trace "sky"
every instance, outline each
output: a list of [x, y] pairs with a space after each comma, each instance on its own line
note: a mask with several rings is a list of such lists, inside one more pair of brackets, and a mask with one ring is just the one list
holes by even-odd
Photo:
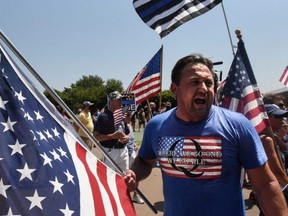
[[[170, 76], [171, 71], [177, 60], [192, 53], [200, 53], [209, 58], [214, 62], [222, 61], [223, 65], [217, 65], [214, 69], [221, 72], [224, 79], [227, 75], [233, 59], [233, 51], [229, 37], [229, 30], [233, 46], [237, 44], [238, 40], [235, 34], [236, 28], [241, 30], [246, 49], [261, 93], [265, 93], [286, 87], [278, 81], [288, 63], [288, 19], [287, 12], [288, 0], [260, 1], [243, 0], [239, 1], [223, 1], [229, 29], [225, 20], [223, 9], [221, 4], [204, 14], [185, 23], [165, 37], [161, 39], [159, 35], [142, 21], [136, 12], [131, 1], [115, 0], [51, 0], [47, 1], [31, 0], [1, 0], [0, 7], [0, 29], [48, 85], [52, 88], [61, 91], [68, 87], [84, 76], [97, 75], [105, 81], [112, 78], [121, 81], [125, 90], [136, 75], [149, 61], [163, 44], [162, 90], [168, 90], [171, 82]], [[12, 58], [17, 62], [25, 73], [25, 68], [12, 53]], [[41, 89], [42, 85], [32, 78], [33, 82]], [[0, 43], [8, 49], [1, 40]]]

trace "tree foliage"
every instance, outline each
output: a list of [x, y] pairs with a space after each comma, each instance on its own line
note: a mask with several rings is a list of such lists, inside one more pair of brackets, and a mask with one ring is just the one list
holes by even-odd
[[[76, 114], [80, 108], [81, 109], [84, 101], [89, 101], [95, 104], [91, 107], [92, 113], [96, 108], [101, 109], [106, 105], [106, 101], [107, 95], [111, 92], [116, 90], [122, 93], [123, 89], [123, 85], [120, 80], [112, 79], [108, 79], [106, 84], [102, 78], [96, 75], [91, 75], [87, 76], [84, 76], [75, 82], [76, 83], [71, 84], [69, 88], [65, 88], [62, 92], [55, 89], [55, 91], [58, 95], [71, 110]], [[49, 100], [54, 104], [57, 105], [54, 99], [50, 96], [45, 89], [44, 93]]]
[[[121, 81], [116, 79], [109, 79], [105, 82], [102, 78], [96, 75], [90, 75], [88, 76], [84, 76], [75, 82], [76, 83], [71, 84], [69, 88], [64, 88], [63, 92], [54, 89], [55, 92], [74, 113], [77, 113], [79, 109], [81, 109], [84, 101], [89, 101], [95, 104], [91, 108], [92, 113], [96, 108], [101, 109], [106, 105], [107, 101], [107, 95], [113, 91], [123, 92], [124, 89]], [[176, 99], [172, 94], [170, 90], [165, 90], [161, 92], [161, 102], [171, 102], [172, 107], [176, 106]], [[149, 101], [152, 101], [156, 103], [157, 107], [159, 107], [160, 99], [160, 94], [159, 94], [149, 99]], [[45, 89], [44, 93], [49, 100], [56, 106], [58, 106], [54, 99], [50, 96]], [[147, 106], [147, 102], [142, 102], [141, 108]]]

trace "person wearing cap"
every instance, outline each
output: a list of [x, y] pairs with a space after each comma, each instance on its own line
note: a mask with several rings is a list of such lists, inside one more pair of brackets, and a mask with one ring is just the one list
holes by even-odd
[[270, 120], [271, 127], [273, 131], [275, 139], [276, 139], [277, 145], [278, 146], [281, 153], [287, 152], [287, 146], [284, 141], [284, 137], [286, 137], [287, 136], [288, 126], [284, 121], [284, 119], [286, 119], [288, 115], [288, 110], [285, 110], [275, 104], [265, 104], [265, 108]]
[[[123, 118], [122, 111], [121, 107], [122, 107], [121, 103], [122, 95], [117, 91], [112, 91], [107, 97], [107, 106], [105, 106], [104, 111], [99, 116], [95, 125], [94, 132], [94, 137], [99, 141], [101, 145], [107, 153], [122, 170], [122, 171], [126, 171], [129, 166], [129, 158], [127, 146], [126, 146], [129, 140], [129, 135], [130, 131], [126, 123]], [[113, 169], [117, 171], [117, 170], [105, 156], [103, 160], [106, 165]]]
[[[84, 101], [82, 107], [82, 109], [78, 116], [78, 117], [81, 122], [87, 129], [92, 135], [94, 127], [93, 121], [90, 110], [90, 106], [91, 106], [95, 103], [91, 103], [90, 101]], [[87, 145], [91, 150], [93, 146], [91, 139], [90, 141], [90, 139], [83, 130], [79, 127], [76, 128], [79, 135]]]
[[[283, 125], [283, 118], [288, 117], [288, 111], [282, 109], [275, 104], [265, 104], [264, 106], [270, 122], [271, 127], [265, 129], [259, 134], [266, 154], [268, 159], [268, 163], [271, 170], [275, 176], [282, 190], [287, 187], [288, 182], [288, 178], [282, 161], [281, 154], [279, 147], [282, 146], [286, 146], [282, 140], [285, 134], [287, 134], [287, 125]], [[260, 216], [264, 216], [261, 206], [258, 204], [257, 195], [252, 189], [249, 199], [255, 200], [260, 211]], [[287, 192], [282, 191], [286, 198]]]
[[[284, 162], [281, 157], [279, 158], [283, 152], [287, 152], [287, 147], [283, 140], [283, 138], [287, 135], [288, 125], [283, 123], [283, 119], [288, 116], [288, 111], [281, 108], [274, 104], [265, 104], [265, 108], [268, 115], [273, 134], [267, 128], [260, 133], [260, 137], [262, 141], [265, 150], [268, 157], [268, 162], [270, 167], [272, 171], [276, 177], [280, 185], [283, 187], [288, 183], [288, 178], [284, 169], [282, 165]], [[274, 145], [274, 141], [276, 142]], [[270, 136], [272, 135], [275, 137]]]

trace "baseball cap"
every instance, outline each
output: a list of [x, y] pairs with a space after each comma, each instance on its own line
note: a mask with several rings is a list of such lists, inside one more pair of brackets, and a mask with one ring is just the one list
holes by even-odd
[[108, 97], [109, 99], [114, 100], [118, 100], [122, 98], [122, 96], [118, 91], [114, 91], [112, 92], [108, 95]]
[[286, 117], [288, 116], [288, 111], [286, 110], [284, 110], [278, 107], [277, 105], [273, 104], [264, 104], [264, 106], [268, 115], [273, 114], [271, 115]]
[[94, 104], [94, 103], [89, 102], [91, 101], [84, 101], [83, 104], [83, 106], [90, 106]]

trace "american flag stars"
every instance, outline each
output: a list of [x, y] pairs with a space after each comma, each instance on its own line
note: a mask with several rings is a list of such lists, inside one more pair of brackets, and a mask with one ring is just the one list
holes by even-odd
[[[58, 215], [71, 215], [74, 211], [69, 208], [69, 200], [64, 196], [65, 190], [73, 190], [69, 185], [75, 187], [74, 175], [69, 166], [61, 166], [65, 157], [69, 164], [69, 156], [66, 149], [62, 146], [64, 141], [63, 130], [55, 121], [51, 122], [51, 118], [38, 102], [31, 98], [28, 91], [20, 85], [1, 85], [9, 81], [13, 80], [12, 75], [2, 73], [2, 79], [7, 80], [1, 83], [0, 96], [0, 130], [2, 133], [1, 137], [0, 162], [6, 165], [0, 165], [0, 203], [2, 210], [0, 208], [0, 215], [13, 215], [17, 214], [32, 215], [39, 215], [44, 214], [49, 215], [49, 211], [47, 211], [47, 205], [55, 212], [54, 205], [58, 205]], [[53, 202], [53, 199], [60, 200], [58, 204], [49, 205], [49, 202]], [[14, 204], [18, 202], [24, 203], [24, 205], [16, 208]], [[62, 205], [60, 196], [64, 197], [64, 201]], [[8, 172], [9, 176], [5, 176], [6, 172]], [[1, 70], [7, 72], [10, 70]], [[27, 207], [26, 210], [23, 206]]]

